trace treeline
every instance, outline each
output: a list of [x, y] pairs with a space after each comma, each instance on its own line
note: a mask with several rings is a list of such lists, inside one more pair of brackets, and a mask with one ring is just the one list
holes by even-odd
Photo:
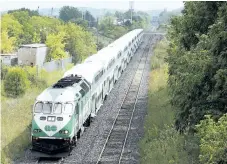
[[168, 36], [170, 41], [169, 55], [167, 60], [169, 67], [169, 87], [171, 99], [171, 103], [177, 112], [175, 124], [176, 129], [183, 133], [183, 131], [198, 136], [200, 141], [200, 153], [199, 158], [201, 163], [227, 163], [227, 119], [226, 115], [227, 111], [227, 30], [227, 2], [184, 2], [184, 9], [182, 12], [182, 16], [177, 16], [171, 20], [171, 27], [168, 32]]
[[92, 15], [89, 11], [84, 11], [86, 12], [81, 11], [74, 7], [70, 6], [65, 6], [60, 9], [59, 18], [65, 22], [72, 22], [85, 28], [90, 27], [96, 27], [97, 25], [97, 21]]
[[[83, 12], [74, 7], [65, 6], [60, 9], [59, 18], [44, 16], [40, 16], [38, 12], [24, 8], [16, 10], [11, 10], [6, 14], [2, 15], [1, 20], [2, 24], [1, 39], [1, 53], [11, 53], [16, 51], [21, 44], [40, 43], [45, 43], [49, 48], [49, 52], [47, 57], [47, 61], [54, 59], [67, 58], [68, 54], [72, 56], [74, 63], [83, 60], [88, 56], [96, 52], [98, 45], [98, 49], [102, 48], [105, 45], [100, 45], [100, 43], [96, 43], [96, 38], [93, 36], [92, 31], [97, 36], [97, 31], [102, 35], [113, 40], [136, 28], [144, 28], [148, 26], [149, 22], [149, 17], [146, 13], [142, 12], [133, 13], [132, 23], [126, 19], [131, 19], [130, 10], [124, 13], [118, 12], [114, 14], [108, 14], [99, 20], [94, 18], [89, 11]], [[124, 22], [119, 25], [115, 23], [118, 21]], [[98, 28], [95, 32], [91, 27], [95, 29]]]
[[101, 34], [105, 36], [113, 39], [117, 39], [118, 38], [129, 31], [139, 28], [146, 28], [149, 26], [150, 18], [148, 14], [144, 12], [139, 11], [137, 12], [133, 12], [132, 15], [132, 22], [130, 21], [131, 17], [131, 11], [121, 12], [120, 11], [116, 11], [114, 14], [108, 13], [106, 13], [105, 17], [104, 17], [99, 20], [98, 29]]
[[[88, 56], [96, 52], [96, 44], [94, 36], [83, 27], [75, 22], [68, 21], [64, 21], [60, 19], [44, 16], [40, 16], [36, 11], [32, 11], [28, 9], [20, 9], [18, 10], [10, 11], [6, 14], [2, 15], [1, 19], [2, 25], [1, 38], [1, 53], [9, 53], [13, 52], [18, 49], [19, 46], [23, 44], [38, 43], [45, 43], [49, 47], [49, 51], [47, 59], [49, 61], [53, 59], [57, 59], [67, 57], [68, 53], [73, 57], [73, 61], [76, 62], [82, 60]], [[61, 11], [65, 8], [63, 7]]]

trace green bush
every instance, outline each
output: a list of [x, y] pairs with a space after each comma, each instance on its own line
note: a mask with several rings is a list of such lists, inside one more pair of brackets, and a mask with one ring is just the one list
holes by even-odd
[[201, 164], [213, 164], [217, 163], [218, 164], [222, 164], [227, 163], [227, 114], [225, 114], [216, 122], [212, 119], [210, 115], [205, 115], [206, 119], [201, 121], [199, 125], [197, 125], [198, 135], [200, 139], [200, 156], [199, 156]]
[[44, 70], [43, 69], [39, 71], [39, 74], [37, 71], [37, 67], [24, 66], [26, 67], [23, 68], [26, 73], [27, 77], [30, 82], [32, 86], [37, 86], [35, 87], [43, 88], [48, 87], [46, 80], [43, 77], [42, 79], [42, 75], [44, 75], [48, 73]]
[[18, 67], [10, 68], [5, 78], [4, 83], [4, 90], [7, 96], [10, 97], [15, 97], [20, 96], [24, 94], [29, 84], [29, 81], [27, 80], [27, 76], [24, 70]]
[[1, 80], [4, 80], [6, 75], [8, 71], [8, 67], [6, 65], [2, 64], [1, 67]]
[[168, 41], [165, 39], [163, 39], [163, 40], [157, 43], [154, 48], [154, 55], [152, 55], [151, 60], [152, 60], [151, 64], [151, 68], [153, 69], [157, 69], [160, 68], [163, 64], [164, 66], [165, 60], [166, 58], [168, 54], [167, 55]]

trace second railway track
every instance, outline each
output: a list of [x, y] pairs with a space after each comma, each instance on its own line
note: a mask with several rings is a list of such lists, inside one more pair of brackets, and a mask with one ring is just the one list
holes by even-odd
[[121, 163], [121, 161], [124, 151], [125, 143], [126, 143], [131, 124], [137, 101], [141, 82], [143, 77], [143, 74], [149, 51], [151, 44], [151, 39], [149, 35], [147, 39], [148, 39], [147, 44], [144, 49], [143, 52], [141, 59], [134, 76], [128, 89], [117, 115], [106, 139], [106, 141], [99, 156], [97, 161], [96, 164], [109, 163], [113, 164], [117, 163]]

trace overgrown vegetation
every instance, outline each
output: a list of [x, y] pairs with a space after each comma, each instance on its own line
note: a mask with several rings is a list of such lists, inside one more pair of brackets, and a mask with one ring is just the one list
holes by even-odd
[[[225, 116], [223, 115], [227, 113], [227, 57], [226, 53], [227, 47], [227, 34], [226, 30], [227, 26], [227, 2], [185, 2], [182, 16], [175, 17], [171, 21], [171, 26], [168, 32], [170, 43], [168, 60], [169, 70], [169, 87], [171, 103], [173, 107], [177, 112], [176, 116], [175, 125], [176, 129], [182, 133], [192, 134], [194, 135], [198, 134], [200, 142], [199, 162], [203, 164], [214, 163], [226, 163], [227, 151], [226, 142], [226, 136], [227, 136]], [[207, 119], [204, 115], [210, 115]]]
[[149, 105], [148, 114], [145, 121], [145, 134], [140, 144], [141, 159], [141, 163], [148, 164], [148, 163], [163, 164], [171, 164], [169, 163], [178, 164], [196, 164], [196, 152], [198, 152], [198, 146], [190, 139], [196, 140], [194, 137], [190, 136], [187, 138], [179, 133], [174, 127], [175, 111], [170, 102], [170, 97], [168, 94], [168, 88], [167, 84], [168, 78], [168, 66], [164, 59], [169, 55], [167, 53], [168, 43], [165, 39], [156, 45], [154, 49], [154, 53], [151, 60], [151, 68], [149, 90]]
[[[227, 100], [227, 58], [226, 54], [227, 44], [227, 36], [225, 31], [227, 20], [226, 18], [227, 14], [227, 2], [185, 2], [185, 8], [183, 14], [183, 16], [174, 18], [171, 24], [172, 28], [169, 32], [171, 43], [170, 50], [170, 55], [168, 59], [169, 67], [169, 75], [170, 73], [169, 83], [171, 90], [171, 97], [172, 103], [178, 112], [176, 123], [177, 129], [182, 130], [188, 128], [193, 129], [194, 125], [198, 124], [200, 120], [204, 118], [204, 115], [210, 114], [217, 119], [227, 112], [226, 104]], [[207, 17], [204, 21], [203, 17]]]
[[[171, 19], [170, 27], [168, 31], [168, 35], [169, 47], [163, 47], [163, 41], [156, 47], [152, 61], [151, 84], [150, 89], [149, 110], [145, 125], [145, 136], [141, 143], [142, 163], [183, 163], [222, 164], [227, 163], [227, 121], [226, 117], [227, 109], [227, 57], [226, 53], [227, 47], [227, 34], [225, 29], [227, 28], [227, 2], [183, 2], [185, 3], [182, 15]], [[166, 66], [168, 74], [164, 71]]]
[[24, 95], [29, 85], [29, 81], [25, 72], [22, 68], [18, 67], [14, 67], [14, 68], [9, 69], [8, 73], [6, 75], [4, 82], [4, 91], [8, 97], [15, 97], [13, 98]]
[[227, 163], [227, 157], [226, 153], [227, 143], [227, 114], [226, 114], [221, 117], [220, 117], [218, 121], [213, 120], [210, 115], [207, 115], [205, 119], [201, 121], [199, 125], [197, 125], [198, 135], [200, 138], [200, 154], [199, 158], [201, 162], [202, 163], [206, 164], [207, 163], [218, 163], [222, 164]]

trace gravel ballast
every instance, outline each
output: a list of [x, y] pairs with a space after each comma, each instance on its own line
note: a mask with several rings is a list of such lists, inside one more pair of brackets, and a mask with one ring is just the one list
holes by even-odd
[[[123, 73], [114, 86], [111, 92], [102, 106], [99, 110], [96, 117], [92, 121], [90, 127], [86, 128], [80, 139], [77, 141], [77, 145], [72, 151], [70, 156], [66, 157], [62, 163], [69, 164], [69, 163], [82, 164], [92, 164], [96, 163], [101, 152], [112, 125], [126, 93], [140, 61], [140, 58], [143, 52], [143, 47], [145, 47], [147, 40], [149, 34], [145, 34], [144, 40], [140, 47], [132, 59]], [[148, 88], [150, 68], [150, 58], [152, 54], [151, 48], [146, 62], [140, 87], [138, 95], [138, 99], [133, 116], [131, 127], [129, 131], [122, 158], [120, 163], [126, 163], [130, 164], [135, 163], [139, 163], [139, 149], [138, 145], [139, 141], [143, 136], [144, 121], [147, 109], [148, 101]], [[15, 163], [36, 163], [38, 159], [31, 157], [30, 151], [26, 151], [26, 156]], [[49, 161], [48, 163], [59, 163], [59, 161]], [[39, 163], [45, 163], [44, 161]]]

